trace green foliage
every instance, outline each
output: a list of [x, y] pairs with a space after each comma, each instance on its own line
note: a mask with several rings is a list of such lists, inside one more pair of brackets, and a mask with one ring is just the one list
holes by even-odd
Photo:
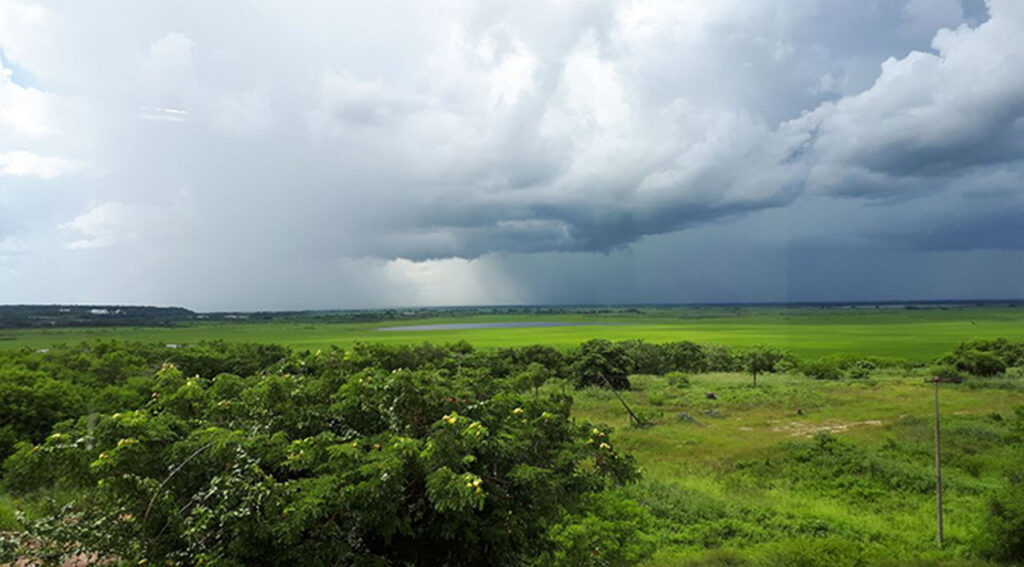
[[866, 379], [870, 377], [872, 371], [876, 369], [877, 365], [873, 361], [865, 359], [859, 359], [852, 364], [846, 371], [846, 378], [857, 380]]
[[764, 346], [757, 346], [749, 349], [743, 353], [742, 358], [745, 370], [753, 375], [753, 385], [757, 387], [757, 376], [761, 373], [774, 372], [776, 364], [783, 360], [785, 354], [780, 350]]
[[705, 365], [704, 370], [711, 372], [730, 372], [742, 370], [744, 367], [744, 362], [742, 357], [737, 355], [729, 346], [723, 345], [704, 345], [703, 349], [705, 361]]
[[522, 396], [515, 383], [473, 373], [449, 375], [439, 370], [366, 370], [349, 374], [325, 373], [317, 375], [270, 374], [243, 381], [228, 373], [211, 380], [187, 376], [169, 363], [157, 371], [149, 401], [140, 409], [65, 422], [41, 444], [22, 444], [7, 463], [7, 489], [23, 493], [56, 487], [81, 491], [73, 505], [27, 526], [31, 537], [51, 543], [44, 549], [30, 545], [21, 550], [26, 555], [85, 549], [102, 557], [182, 563], [261, 564], [408, 563], [431, 565], [520, 564], [550, 553], [565, 539], [596, 553], [594, 560], [626, 565], [650, 553], [642, 544], [593, 546], [595, 536], [636, 539], [635, 510], [628, 504], [589, 499], [608, 487], [637, 478], [633, 460], [615, 450], [606, 430], [570, 420], [570, 398]]
[[628, 374], [644, 374], [659, 375], [663, 374], [672, 368], [663, 346], [649, 343], [642, 340], [630, 340], [616, 343], [621, 347], [630, 363]]
[[690, 387], [690, 378], [686, 373], [680, 372], [669, 372], [665, 377], [669, 385], [676, 388], [686, 388]]
[[526, 390], [533, 389], [535, 394], [539, 393], [539, 389], [544, 385], [551, 376], [550, 370], [542, 364], [537, 362], [531, 362], [525, 370], [516, 375], [516, 383], [520, 390]]
[[970, 375], [956, 366], [947, 364], [943, 365], [935, 366], [929, 369], [929, 376], [945, 381], [956, 382], [961, 382], [969, 379]]
[[993, 376], [1004, 373], [1007, 367], [1004, 361], [994, 354], [987, 352], [976, 350], [965, 350], [954, 354], [953, 363], [958, 370], [977, 376]]
[[1024, 341], [1011, 341], [1005, 338], [997, 338], [995, 339], [976, 339], [960, 343], [954, 351], [954, 355], [958, 356], [971, 351], [987, 353], [999, 359], [1005, 367], [1024, 366]]
[[679, 342], [670, 342], [662, 345], [668, 368], [678, 371], [689, 372], [701, 372], [709, 370], [710, 366], [705, 352], [705, 348], [695, 343], [688, 341], [681, 341]]
[[1015, 445], [1014, 457], [1007, 468], [1005, 481], [999, 491], [990, 498], [984, 527], [979, 538], [979, 547], [983, 554], [996, 560], [1008, 563], [1019, 563], [1024, 561], [1024, 406], [1017, 406], [1007, 441]]
[[812, 537], [804, 536], [779, 542], [770, 546], [762, 555], [759, 565], [766, 567], [815, 567], [825, 565], [837, 567], [859, 567], [876, 564], [886, 555], [870, 555], [866, 553], [863, 544], [840, 537]]
[[161, 344], [127, 343], [112, 341], [96, 341], [71, 347], [60, 346], [40, 351], [29, 350], [3, 351], [0, 355], [0, 458], [7, 457], [19, 441], [41, 442], [56, 423], [92, 412], [108, 413], [140, 406], [150, 396], [154, 372], [166, 363], [173, 364], [188, 376], [200, 375], [210, 377], [222, 372], [232, 372], [245, 375], [255, 374], [282, 357], [288, 350], [280, 346], [230, 343], [218, 341], [171, 347]]
[[589, 386], [608, 387], [621, 390], [630, 388], [630, 383], [628, 377], [629, 371], [634, 366], [626, 348], [620, 344], [601, 339], [593, 339], [582, 344], [574, 354], [570, 370], [575, 380], [577, 389]]
[[842, 376], [842, 372], [836, 364], [826, 360], [805, 363], [801, 368], [802, 373], [809, 378], [817, 380], [839, 380]]
[[760, 462], [739, 462], [736, 466], [755, 482], [768, 478], [776, 478], [781, 483], [813, 487], [816, 491], [852, 502], [867, 503], [888, 496], [891, 492], [928, 493], [934, 488], [930, 471], [858, 447], [829, 433], [818, 433], [812, 441], [791, 442], [785, 445], [785, 452], [773, 459]]
[[578, 511], [552, 527], [549, 533], [553, 547], [539, 562], [544, 565], [572, 567], [636, 564], [650, 556], [656, 548], [657, 542], [650, 532], [654, 521], [648, 511], [635, 502], [616, 493], [607, 492], [587, 497]]

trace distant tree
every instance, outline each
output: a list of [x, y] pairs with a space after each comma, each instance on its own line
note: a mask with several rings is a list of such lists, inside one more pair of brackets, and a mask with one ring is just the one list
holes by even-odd
[[757, 346], [747, 350], [743, 355], [744, 368], [753, 375], [753, 386], [757, 387], [757, 377], [759, 373], [773, 372], [775, 369], [775, 365], [783, 359], [785, 355], [782, 351], [774, 348], [763, 346]]
[[589, 386], [608, 387], [619, 390], [630, 388], [628, 376], [629, 371], [633, 364], [626, 351], [621, 344], [616, 344], [604, 339], [593, 339], [580, 345], [574, 354], [570, 369], [578, 388]]
[[999, 338], [995, 339], [977, 339], [964, 342], [958, 345], [953, 354], [960, 355], [969, 351], [977, 351], [989, 353], [1000, 359], [1004, 365], [1008, 367], [1024, 365], [1024, 342], [1012, 342], [1004, 338]]
[[705, 372], [708, 368], [708, 363], [704, 348], [697, 344], [689, 341], [682, 341], [680, 342], [673, 342], [662, 345], [665, 355], [667, 365], [671, 371], [694, 372]]
[[954, 364], [960, 370], [976, 376], [991, 376], [1002, 374], [1006, 369], [1006, 365], [1004, 361], [994, 354], [990, 352], [975, 350], [966, 350], [956, 354]]
[[838, 364], [830, 360], [817, 360], [819, 361], [809, 362], [804, 364], [801, 369], [805, 376], [817, 380], [839, 380], [842, 376], [842, 371]]
[[642, 340], [630, 340], [616, 343], [624, 348], [632, 364], [631, 373], [642, 374], [661, 375], [672, 369], [668, 366], [664, 346], [648, 343]]
[[739, 356], [729, 347], [725, 345], [715, 345], [704, 345], [702, 348], [704, 356], [704, 367], [700, 370], [711, 372], [728, 372], [739, 371], [744, 368], [744, 360]]
[[517, 385], [521, 390], [532, 389], [535, 396], [539, 396], [539, 390], [551, 376], [551, 372], [542, 364], [535, 362], [529, 365], [526, 369], [517, 375]]

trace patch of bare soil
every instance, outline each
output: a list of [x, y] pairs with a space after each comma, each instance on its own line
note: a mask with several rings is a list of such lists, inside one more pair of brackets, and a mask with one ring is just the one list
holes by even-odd
[[772, 427], [772, 431], [776, 432], [787, 433], [793, 437], [811, 437], [818, 433], [841, 433], [856, 428], [868, 426], [880, 426], [884, 424], [881, 420], [863, 420], [865, 421], [845, 422], [832, 422], [824, 424], [811, 424], [803, 422], [794, 421], [784, 424], [777, 425]]

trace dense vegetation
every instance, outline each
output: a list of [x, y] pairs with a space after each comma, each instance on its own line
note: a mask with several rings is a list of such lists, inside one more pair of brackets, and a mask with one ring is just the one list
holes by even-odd
[[196, 314], [186, 309], [177, 307], [119, 306], [41, 305], [0, 305], [0, 328], [42, 328], [88, 326], [164, 326], [196, 319]]
[[[845, 403], [886, 392], [901, 400], [935, 370], [966, 377], [961, 393], [983, 404], [1024, 402], [1024, 344], [1003, 339], [966, 341], [928, 368], [887, 357], [836, 356], [808, 361], [768, 346], [739, 349], [681, 341], [659, 344], [595, 339], [566, 350], [539, 345], [480, 350], [467, 343], [402, 345], [359, 343], [350, 348], [297, 353], [281, 346], [216, 342], [175, 345], [106, 341], [0, 353], [0, 457], [4, 457], [0, 526], [9, 530], [0, 553], [54, 561], [69, 556], [196, 564], [479, 564], [624, 565], [632, 563], [875, 564], [896, 558], [1022, 560], [1024, 410], [955, 414], [947, 436], [951, 516], [972, 527], [953, 530], [948, 548], [933, 551], [925, 520], [932, 490], [929, 420], [904, 414], [885, 425], [886, 436], [866, 444], [836, 436], [848, 426], [792, 422], [777, 431], [785, 441], [735, 443], [744, 435], [775, 435], [778, 427], [729, 429], [728, 413], [755, 425], [772, 415], [841, 415]], [[913, 522], [905, 534], [888, 531], [882, 522]], [[693, 459], [680, 475], [678, 451]], [[698, 444], [686, 450], [679, 436]]]

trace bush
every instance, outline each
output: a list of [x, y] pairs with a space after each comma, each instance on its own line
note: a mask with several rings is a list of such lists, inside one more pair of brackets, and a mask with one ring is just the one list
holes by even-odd
[[662, 346], [648, 343], [642, 340], [631, 340], [615, 343], [622, 349], [631, 363], [628, 373], [633, 374], [643, 374], [660, 375], [669, 370], [666, 359], [664, 350]]
[[940, 365], [931, 368], [929, 372], [932, 377], [947, 381], [961, 382], [968, 379], [970, 376], [965, 372], [953, 365]]
[[582, 511], [568, 517], [550, 530], [550, 538], [554, 545], [553, 550], [542, 560], [543, 565], [573, 567], [617, 565], [625, 566], [641, 562], [653, 554], [657, 545], [655, 538], [650, 535], [653, 519], [648, 511], [635, 502], [615, 493], [606, 493], [586, 498]]
[[1008, 483], [1003, 489], [990, 499], [988, 507], [988, 514], [985, 521], [981, 545], [983, 554], [995, 560], [1008, 563], [1019, 563], [1024, 561], [1024, 478]]
[[704, 345], [703, 349], [705, 362], [705, 371], [712, 372], [733, 372], [742, 370], [743, 366], [741, 358], [734, 353], [730, 347], [723, 345]]
[[668, 384], [673, 387], [680, 388], [690, 388], [690, 377], [685, 373], [681, 372], [671, 372], [665, 375]]
[[973, 350], [967, 350], [955, 354], [954, 364], [957, 369], [975, 376], [994, 376], [1005, 372], [1007, 365], [997, 356], [988, 352]]
[[630, 388], [628, 377], [629, 370], [633, 365], [624, 346], [601, 339], [593, 339], [580, 345], [571, 358], [570, 372], [575, 379], [577, 389], [592, 386], [621, 390]]
[[1002, 488], [989, 500], [988, 511], [980, 538], [979, 545], [982, 554], [998, 561], [1009, 563], [1024, 563], [1024, 406], [1017, 406], [1013, 420], [1009, 425], [1009, 433], [1007, 440], [1015, 446], [1014, 459], [1009, 465], [1006, 481]]
[[977, 339], [964, 342], [957, 346], [954, 352], [955, 356], [970, 351], [977, 351], [990, 354], [998, 358], [1007, 367], [1024, 365], [1024, 342], [1012, 342], [1004, 338], [999, 338], [995, 339]]
[[874, 363], [868, 360], [861, 359], [853, 363], [847, 371], [846, 373], [846, 377], [852, 379], [866, 379], [870, 377], [871, 371], [875, 369], [876, 367]]
[[695, 343], [687, 341], [665, 343], [662, 347], [664, 350], [668, 368], [675, 371], [696, 372], [702, 372], [708, 370], [708, 362], [704, 348]]
[[838, 380], [842, 377], [842, 373], [838, 366], [832, 363], [825, 361], [817, 361], [815, 362], [805, 363], [801, 371], [809, 378], [817, 380]]

